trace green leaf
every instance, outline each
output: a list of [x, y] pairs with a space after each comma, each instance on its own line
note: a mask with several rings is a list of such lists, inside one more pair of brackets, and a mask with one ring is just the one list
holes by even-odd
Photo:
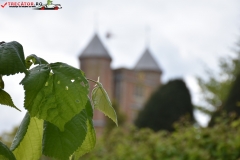
[[35, 160], [39, 159], [41, 156], [42, 147], [43, 127], [43, 120], [41, 120], [37, 118], [34, 117], [30, 118], [30, 116], [27, 112], [21, 124], [13, 141], [13, 143], [10, 149], [12, 150], [16, 158], [16, 159], [23, 160], [31, 160], [29, 159]]
[[41, 90], [43, 90], [46, 82], [47, 81], [49, 77], [50, 69], [47, 65], [40, 65], [30, 70], [29, 74], [25, 76], [25, 78], [19, 83], [24, 85], [25, 95], [24, 107], [28, 110], [31, 116], [36, 116], [39, 111], [40, 108], [38, 108], [39, 106], [34, 105], [37, 104], [37, 96], [41, 95], [45, 94], [43, 93], [41, 94]]
[[3, 160], [16, 160], [16, 159], [12, 152], [10, 151], [8, 147], [1, 142], [0, 143], [0, 159]]
[[47, 65], [49, 64], [40, 65], [30, 70], [30, 74], [26, 75], [26, 77], [20, 82], [24, 85], [25, 95], [25, 99], [24, 106], [29, 112], [32, 117], [36, 116], [41, 119], [48, 121], [59, 127], [62, 132], [64, 129], [64, 125], [83, 109], [84, 109], [88, 99], [87, 95], [89, 86], [87, 81], [82, 74], [80, 70], [63, 63], [55, 63]]
[[83, 155], [89, 152], [95, 147], [96, 141], [96, 137], [95, 130], [93, 126], [92, 119], [92, 114], [93, 112], [92, 107], [90, 101], [88, 101], [88, 103], [86, 105], [86, 109], [88, 116], [87, 125], [87, 129], [88, 131], [85, 139], [81, 146], [81, 148], [80, 146], [76, 152], [75, 152], [73, 156], [76, 160], [80, 158]]
[[41, 58], [36, 56], [37, 55], [34, 54], [30, 55], [26, 58], [25, 63], [26, 63], [26, 67], [29, 69], [32, 64], [32, 63], [41, 65], [42, 64], [48, 64], [48, 62]]
[[43, 146], [43, 154], [50, 157], [53, 157], [60, 160], [65, 160], [69, 158], [78, 148], [82, 143], [86, 137], [87, 129], [86, 123], [87, 119], [87, 114], [85, 110], [86, 109], [84, 109], [65, 125], [65, 127], [64, 131], [60, 131], [58, 127], [54, 125], [49, 122], [45, 121], [44, 124]]
[[0, 89], [4, 89], [4, 82], [2, 78], [2, 75], [0, 75]]
[[13, 42], [5, 43], [1, 44], [0, 47], [0, 74], [5, 75], [15, 74], [21, 72], [19, 73], [27, 72], [25, 64], [25, 60], [24, 55], [23, 48], [21, 44], [15, 41], [11, 41]]
[[92, 94], [92, 99], [94, 107], [94, 108], [99, 110], [105, 114], [107, 116], [113, 120], [116, 124], [117, 125], [118, 125], [116, 112], [115, 111], [113, 107], [112, 106], [109, 96], [108, 97], [107, 93], [103, 87], [101, 83], [97, 82], [97, 86], [93, 89]]
[[92, 120], [88, 120], [87, 123], [87, 127], [88, 131], [86, 137], [83, 142], [81, 146], [81, 147], [78, 148], [76, 152], [75, 152], [73, 156], [74, 156], [74, 159], [78, 159], [83, 155], [89, 152], [95, 147], [96, 141], [96, 137], [95, 130], [93, 126]]
[[12, 144], [10, 148], [12, 150], [16, 149], [24, 137], [26, 135], [27, 131], [30, 121], [30, 115], [27, 113], [26, 113], [21, 123], [15, 136]]
[[88, 100], [85, 107], [88, 117], [88, 118], [92, 120], [93, 118], [93, 110], [90, 99], [88, 96]]
[[14, 104], [12, 100], [10, 95], [6, 92], [4, 90], [0, 89], [0, 104], [7, 105], [12, 107], [20, 111], [22, 111], [18, 109]]

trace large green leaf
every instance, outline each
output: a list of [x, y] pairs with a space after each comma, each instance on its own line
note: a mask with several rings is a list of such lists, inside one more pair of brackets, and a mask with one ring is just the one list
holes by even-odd
[[46, 87], [44, 87], [49, 77], [50, 69], [47, 65], [40, 65], [36, 67], [32, 69], [31, 69], [29, 74], [25, 76], [25, 77], [21, 82], [24, 86], [25, 94], [24, 107], [28, 110], [30, 115], [33, 117], [37, 115], [40, 110], [40, 106], [38, 106], [38, 104], [41, 99], [39, 101], [39, 97], [37, 100], [37, 96], [41, 95], [44, 96], [44, 93], [40, 92]]
[[6, 92], [4, 90], [0, 89], [0, 104], [7, 105], [12, 107], [20, 111], [14, 104], [12, 100], [10, 95]]
[[23, 48], [21, 44], [15, 41], [12, 41], [12, 42], [0, 44], [0, 74], [5, 75], [15, 74], [21, 72], [21, 73], [26, 72], [27, 72], [25, 64], [25, 60], [24, 55]]
[[87, 114], [85, 110], [86, 109], [84, 109], [71, 120], [67, 123], [66, 123], [64, 131], [60, 131], [58, 127], [54, 125], [49, 122], [45, 121], [44, 124], [43, 146], [43, 154], [50, 157], [53, 157], [59, 160], [67, 160], [78, 148], [83, 142], [86, 136], [87, 130], [86, 121], [87, 123]]
[[27, 112], [18, 130], [13, 142], [11, 149], [13, 152], [17, 160], [36, 160], [40, 158], [42, 150], [42, 146], [43, 128], [43, 120], [41, 120], [37, 118], [34, 117], [30, 118], [30, 116]]
[[93, 126], [92, 120], [87, 120], [87, 129], [88, 131], [86, 136], [81, 146], [81, 147], [78, 148], [76, 152], [75, 152], [73, 156], [74, 156], [74, 159], [78, 160], [81, 156], [89, 152], [95, 147], [96, 141], [96, 137], [95, 130]]
[[41, 119], [43, 119], [52, 123], [58, 127], [63, 131], [64, 129], [64, 125], [83, 109], [84, 109], [88, 99], [87, 95], [89, 86], [87, 81], [80, 70], [63, 63], [55, 63], [47, 65], [49, 64], [40, 65], [30, 70], [30, 74], [26, 75], [26, 76], [21, 83], [24, 85], [25, 93], [25, 101], [24, 106], [29, 112], [32, 117], [36, 116]]
[[97, 109], [104, 113], [106, 115], [113, 120], [116, 124], [117, 125], [118, 125], [116, 112], [115, 111], [113, 107], [112, 106], [109, 96], [108, 97], [107, 93], [100, 82], [97, 82], [97, 84], [95, 88], [93, 89], [92, 94], [92, 101], [95, 109]]
[[12, 152], [10, 151], [8, 147], [1, 142], [0, 143], [0, 159], [3, 160], [16, 160], [16, 159]]
[[23, 139], [27, 132], [28, 127], [30, 123], [30, 115], [27, 113], [26, 113], [21, 123], [15, 136], [12, 144], [10, 148], [12, 150], [16, 149], [20, 143]]
[[86, 105], [86, 109], [88, 117], [87, 124], [87, 131], [88, 131], [84, 141], [82, 144], [74, 154], [74, 156], [73, 154], [74, 159], [78, 160], [79, 158], [80, 157], [85, 154], [89, 152], [95, 147], [96, 141], [96, 137], [95, 130], [93, 126], [92, 120], [92, 116], [93, 112], [92, 107], [90, 101], [88, 101], [88, 103]]

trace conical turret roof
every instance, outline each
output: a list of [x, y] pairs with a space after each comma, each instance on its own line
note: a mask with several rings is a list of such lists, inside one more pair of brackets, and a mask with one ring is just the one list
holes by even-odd
[[136, 70], [152, 71], [162, 72], [159, 66], [156, 61], [153, 57], [148, 48], [146, 48], [146, 49], [142, 56], [137, 63], [134, 68]]
[[80, 58], [87, 58], [91, 57], [98, 58], [106, 58], [111, 59], [111, 58], [107, 50], [104, 46], [99, 37], [97, 34], [95, 34], [92, 39], [87, 46], [83, 51], [80, 56]]

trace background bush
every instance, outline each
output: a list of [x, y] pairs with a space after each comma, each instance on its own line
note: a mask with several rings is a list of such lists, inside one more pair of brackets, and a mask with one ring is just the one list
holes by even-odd
[[80, 159], [86, 160], [128, 160], [236, 160], [240, 159], [240, 120], [231, 121], [230, 119], [226, 119], [220, 118], [221, 123], [216, 124], [213, 128], [201, 128], [196, 126], [194, 127], [188, 124], [180, 124], [176, 125], [176, 131], [171, 133], [164, 131], [154, 132], [149, 129], [138, 129], [134, 127], [116, 128], [105, 138], [98, 141], [98, 143], [93, 152], [89, 153]]
[[194, 121], [193, 112], [193, 106], [191, 100], [191, 96], [189, 91], [184, 81], [180, 79], [175, 79], [177, 80], [172, 80], [162, 86], [160, 86], [156, 92], [152, 94], [148, 101], [146, 103], [143, 108], [138, 115], [137, 119], [136, 119], [135, 123], [138, 128], [150, 128], [154, 130], [155, 131], [163, 130], [172, 131], [174, 130], [173, 126], [174, 122], [179, 121], [182, 117], [187, 116], [188, 116], [188, 120], [192, 122]]

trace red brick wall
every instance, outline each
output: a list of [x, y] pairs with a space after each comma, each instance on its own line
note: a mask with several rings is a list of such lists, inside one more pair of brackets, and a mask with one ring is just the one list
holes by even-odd
[[[137, 115], [139, 110], [144, 106], [144, 104], [155, 90], [161, 85], [161, 83], [160, 79], [161, 73], [157, 72], [145, 71], [140, 71], [142, 72], [121, 68], [123, 69], [118, 69], [114, 71], [114, 95], [116, 100], [120, 107], [120, 109], [126, 116], [127, 123], [133, 123]], [[136, 87], [141, 87], [142, 89], [142, 96], [137, 96], [136, 93]]]

